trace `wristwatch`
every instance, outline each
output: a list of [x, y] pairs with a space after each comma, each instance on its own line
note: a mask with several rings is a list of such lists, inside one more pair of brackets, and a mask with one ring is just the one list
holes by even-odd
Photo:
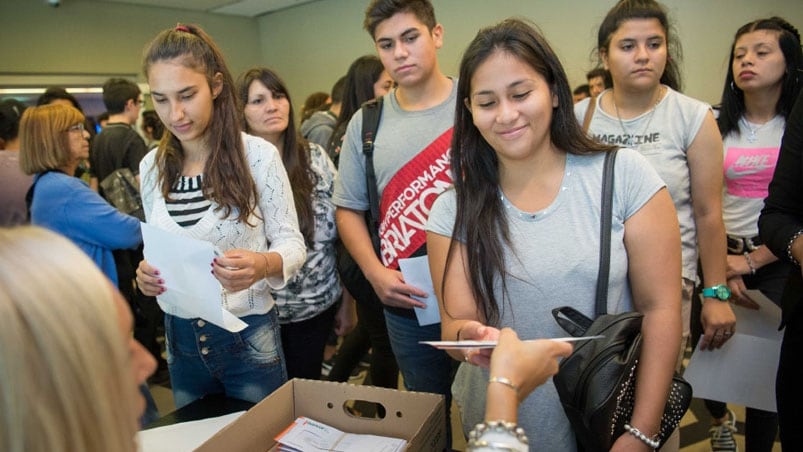
[[721, 301], [727, 301], [731, 296], [731, 291], [727, 285], [720, 284], [718, 285], [703, 289], [702, 292], [703, 297], [710, 298], [715, 298]]

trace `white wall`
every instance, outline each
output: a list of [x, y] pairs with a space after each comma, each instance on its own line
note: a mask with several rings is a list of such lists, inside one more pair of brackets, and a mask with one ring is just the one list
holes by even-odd
[[[276, 70], [287, 81], [297, 107], [313, 91], [328, 91], [356, 57], [375, 51], [371, 39], [361, 26], [368, 0], [319, 0], [257, 18], [250, 18], [85, 0], [64, 0], [60, 8], [48, 7], [44, 0], [0, 0], [0, 84], [16, 76], [48, 75], [102, 78], [114, 74], [133, 76], [142, 81], [140, 71], [142, 48], [157, 32], [180, 21], [198, 23], [210, 33], [224, 52], [235, 77], [249, 66], [266, 65]], [[597, 27], [614, 0], [433, 0], [438, 20], [445, 26], [445, 44], [439, 55], [443, 72], [456, 76], [461, 54], [478, 29], [510, 16], [520, 16], [532, 20], [540, 27], [560, 56], [573, 86], [584, 82], [584, 73], [596, 64], [591, 58]], [[803, 9], [799, 0], [665, 0], [678, 29], [685, 52], [684, 69], [685, 93], [709, 102], [717, 102], [721, 92], [727, 58], [733, 34], [740, 25], [760, 17], [780, 14], [794, 25], [803, 28]]]
[[[328, 91], [335, 80], [345, 72], [352, 60], [363, 54], [375, 52], [370, 37], [361, 27], [367, 0], [321, 0], [261, 17], [258, 21], [263, 63], [278, 71], [288, 84], [297, 106], [312, 91]], [[597, 64], [591, 57], [599, 23], [615, 1], [583, 0], [433, 0], [437, 18], [445, 27], [445, 43], [439, 54], [441, 67], [448, 75], [457, 75], [460, 58], [464, 49], [480, 28], [511, 16], [520, 16], [536, 22], [563, 61], [572, 86], [585, 83], [584, 73]], [[803, 27], [803, 8], [799, 0], [665, 0], [682, 42], [684, 53], [683, 69], [684, 91], [691, 96], [716, 104], [722, 91], [730, 45], [737, 27], [756, 18], [780, 15], [797, 27]]]
[[164, 8], [158, 8], [85, 0], [64, 0], [59, 8], [49, 7], [44, 0], [0, 0], [0, 76], [4, 82], [15, 75], [26, 76], [49, 74], [73, 81], [84, 79], [95, 80], [99, 74], [102, 81], [106, 75], [134, 76], [138, 82], [144, 80], [141, 71], [142, 52], [145, 46], [158, 32], [179, 22], [198, 23], [214, 38], [226, 56], [233, 71], [240, 71], [260, 60], [257, 19]]

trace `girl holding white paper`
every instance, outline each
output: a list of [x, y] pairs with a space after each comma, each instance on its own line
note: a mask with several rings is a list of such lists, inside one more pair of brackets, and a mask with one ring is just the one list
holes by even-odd
[[[167, 129], [158, 148], [147, 155], [140, 164], [143, 205], [148, 223], [171, 232], [211, 242], [224, 253], [210, 262], [211, 273], [221, 282], [223, 307], [250, 325], [236, 334], [163, 303], [169, 369], [176, 407], [181, 407], [207, 394], [224, 393], [229, 397], [258, 402], [287, 380], [275, 303], [269, 290], [283, 287], [306, 259], [306, 247], [299, 229], [289, 181], [276, 148], [267, 141], [241, 133], [233, 81], [219, 48], [204, 31], [195, 25], [178, 25], [159, 34], [146, 48], [143, 69], [150, 86], [155, 109]], [[137, 271], [137, 283], [144, 294], [157, 296], [166, 290], [158, 269], [142, 260]]]
[[[598, 269], [602, 171], [606, 153], [614, 148], [591, 140], [574, 119], [572, 95], [563, 66], [543, 36], [527, 24], [512, 18], [480, 31], [465, 52], [460, 66], [451, 161], [456, 187], [443, 193], [434, 203], [429, 216], [427, 246], [433, 283], [441, 308], [443, 340], [496, 340], [502, 327], [512, 327], [525, 339], [558, 337], [566, 335], [550, 314], [554, 307], [571, 306], [592, 318]], [[643, 347], [640, 356], [635, 409], [629, 424], [650, 437], [657, 433], [680, 342], [680, 238], [676, 214], [664, 183], [646, 160], [631, 149], [619, 149], [615, 163], [608, 312], [638, 311], [643, 314]], [[514, 391], [524, 383], [506, 374], [489, 374], [490, 351], [455, 350], [449, 354], [462, 362], [452, 389], [466, 431], [485, 418], [485, 389]], [[540, 450], [575, 451], [576, 440], [553, 383], [548, 381], [520, 403], [518, 421]], [[647, 443], [626, 432], [616, 440], [612, 451], [646, 451]]]

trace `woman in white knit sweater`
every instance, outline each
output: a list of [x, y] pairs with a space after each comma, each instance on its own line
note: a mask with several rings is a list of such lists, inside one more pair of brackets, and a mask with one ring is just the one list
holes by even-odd
[[[168, 360], [175, 403], [179, 408], [207, 394], [217, 393], [257, 403], [287, 380], [275, 304], [269, 290], [283, 287], [305, 261], [306, 249], [299, 227], [289, 182], [277, 150], [271, 143], [241, 133], [232, 77], [217, 46], [203, 30], [193, 25], [180, 25], [160, 33], [146, 49], [144, 67], [157, 113], [167, 129], [158, 148], [147, 155], [140, 164], [143, 203], [148, 223], [169, 232], [209, 241], [223, 252], [210, 263], [212, 274], [221, 282], [223, 307], [247, 323], [248, 327], [237, 333], [230, 332], [163, 302]], [[158, 269], [142, 261], [137, 272], [137, 283], [145, 295], [160, 295], [167, 289]]]

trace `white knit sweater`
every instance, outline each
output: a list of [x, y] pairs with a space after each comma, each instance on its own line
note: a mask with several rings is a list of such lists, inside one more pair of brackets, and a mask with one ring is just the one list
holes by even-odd
[[[261, 252], [273, 251], [281, 255], [283, 262], [283, 276], [260, 280], [247, 289], [232, 293], [222, 288], [223, 307], [238, 317], [268, 312], [275, 304], [269, 290], [282, 288], [306, 260], [306, 246], [300, 232], [290, 184], [279, 154], [275, 146], [260, 138], [243, 134], [246, 158], [259, 195], [258, 206], [261, 219], [252, 214], [249, 220], [250, 226], [238, 220], [236, 210], [224, 219], [222, 211], [215, 211], [219, 205], [213, 202], [211, 207], [197, 224], [186, 228], [179, 226], [169, 215], [157, 179], [155, 160], [156, 150], [150, 151], [140, 163], [142, 199], [147, 223], [173, 233], [211, 242], [224, 252], [235, 248]], [[180, 309], [170, 308], [160, 303], [165, 312], [184, 318], [194, 317]]]

